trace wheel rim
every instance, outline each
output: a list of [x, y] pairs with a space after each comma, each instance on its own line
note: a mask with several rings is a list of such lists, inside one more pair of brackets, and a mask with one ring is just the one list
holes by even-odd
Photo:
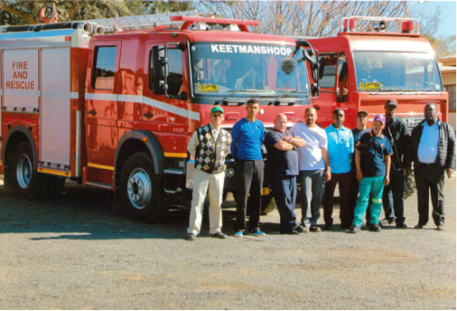
[[138, 168], [133, 170], [130, 175], [128, 180], [127, 187], [127, 193], [130, 201], [133, 206], [137, 209], [142, 209], [146, 207], [150, 200], [152, 192], [152, 187], [150, 179], [147, 173], [142, 168]]
[[32, 165], [30, 160], [28, 156], [24, 154], [22, 155], [21, 155], [17, 163], [16, 172], [17, 179], [19, 186], [23, 189], [25, 189], [30, 185], [32, 177]]

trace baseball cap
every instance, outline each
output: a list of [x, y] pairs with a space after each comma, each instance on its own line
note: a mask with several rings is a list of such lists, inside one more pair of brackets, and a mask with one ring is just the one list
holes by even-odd
[[364, 114], [368, 115], [367, 111], [363, 110], [361, 110], [357, 112], [357, 116], [360, 114], [364, 113]]
[[373, 122], [379, 121], [383, 123], [381, 124], [385, 124], [386, 120], [384, 115], [382, 114], [377, 114], [373, 120]]
[[219, 106], [216, 106], [211, 109], [211, 114], [215, 113], [216, 112], [221, 112], [223, 115], [224, 113], [223, 109]]
[[388, 99], [385, 105], [396, 106], [394, 107], [398, 106], [398, 103], [396, 99]]

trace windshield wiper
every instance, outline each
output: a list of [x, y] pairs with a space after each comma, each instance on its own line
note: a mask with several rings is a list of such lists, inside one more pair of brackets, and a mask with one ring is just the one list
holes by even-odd
[[240, 91], [240, 89], [236, 89], [238, 90], [233, 90], [230, 94], [226, 95], [222, 100], [218, 102], [218, 101], [215, 102], [216, 106], [218, 104], [223, 104], [225, 100], [226, 100], [230, 97], [236, 93]]
[[[291, 90], [286, 92], [285, 92], [276, 98], [273, 102], [275, 105], [278, 101], [279, 103], [279, 99], [283, 98], [283, 97], [292, 93], [300, 93], [297, 91]], [[307, 92], [306, 94], [308, 95]]]

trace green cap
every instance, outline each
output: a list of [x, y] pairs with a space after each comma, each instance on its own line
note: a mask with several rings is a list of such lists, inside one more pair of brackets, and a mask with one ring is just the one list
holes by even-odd
[[224, 113], [223, 109], [219, 106], [216, 106], [211, 109], [211, 114], [215, 113], [216, 112], [221, 112], [223, 115]]

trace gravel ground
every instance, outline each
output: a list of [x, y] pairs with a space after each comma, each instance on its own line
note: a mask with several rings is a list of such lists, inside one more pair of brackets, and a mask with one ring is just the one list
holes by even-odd
[[[57, 200], [31, 201], [15, 199], [6, 195], [0, 180], [0, 246], [0, 309], [456, 309], [456, 179], [446, 179], [446, 232], [437, 232], [431, 220], [424, 230], [411, 229], [417, 222], [416, 197], [411, 198], [406, 201], [406, 221], [410, 228], [403, 230], [385, 226], [380, 234], [367, 231], [354, 235], [343, 233], [337, 225], [334, 231], [293, 236], [279, 234], [279, 217], [276, 211], [261, 218], [263, 230], [269, 234], [265, 237], [229, 238], [223, 241], [208, 237], [208, 221], [205, 217], [203, 232], [194, 243], [185, 241], [188, 211], [172, 211], [167, 222], [160, 224], [145, 224], [117, 217], [111, 210], [112, 201], [111, 192], [69, 184], [63, 196]], [[234, 210], [225, 210], [224, 215], [225, 232], [233, 236]]]

